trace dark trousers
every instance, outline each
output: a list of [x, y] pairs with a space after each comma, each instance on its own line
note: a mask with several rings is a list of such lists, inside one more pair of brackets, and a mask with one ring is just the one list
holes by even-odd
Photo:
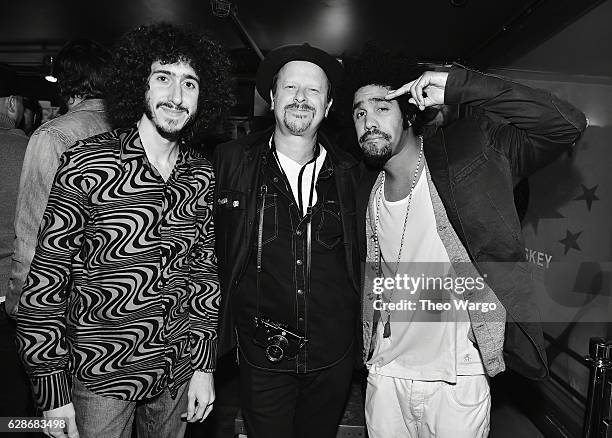
[[290, 372], [273, 372], [261, 370], [253, 367], [242, 356], [240, 363], [240, 375], [242, 410], [249, 438], [335, 438], [338, 426], [345, 408], [350, 388], [354, 361], [354, 355], [350, 352], [336, 365], [320, 371], [302, 374]]
[[[0, 417], [26, 417], [34, 415], [34, 408], [28, 379], [18, 355], [15, 343], [15, 323], [6, 315], [4, 303], [0, 303], [0, 377], [1, 381], [0, 398]], [[15, 432], [11, 434], [13, 438], [30, 435]]]

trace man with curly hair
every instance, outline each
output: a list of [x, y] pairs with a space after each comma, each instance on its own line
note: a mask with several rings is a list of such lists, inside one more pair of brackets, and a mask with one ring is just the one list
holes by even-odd
[[110, 130], [110, 125], [107, 119], [103, 100], [105, 79], [103, 73], [110, 58], [110, 54], [106, 48], [91, 40], [79, 39], [68, 42], [59, 51], [54, 64], [54, 72], [57, 77], [63, 106], [67, 108], [66, 113], [46, 123], [37, 129], [30, 138], [24, 159], [20, 180], [20, 186], [14, 223], [15, 231], [14, 251], [6, 303], [7, 312], [14, 317], [18, 310], [18, 304], [24, 282], [29, 271], [36, 244], [37, 234], [53, 181], [62, 154], [77, 141]]
[[[361, 259], [366, 262], [363, 301], [364, 358], [368, 372], [365, 410], [369, 437], [436, 437], [471, 438], [488, 436], [490, 404], [489, 379], [509, 367], [531, 379], [544, 379], [548, 373], [543, 337], [533, 296], [534, 289], [524, 254], [524, 245], [513, 197], [514, 184], [556, 158], [576, 142], [586, 127], [585, 115], [570, 104], [542, 90], [533, 89], [510, 80], [454, 65], [447, 71], [426, 71], [376, 47], [367, 47], [359, 60], [346, 62], [345, 110], [350, 111], [356, 134], [366, 162], [358, 190], [357, 213]], [[444, 104], [469, 106], [469, 114], [423, 138], [422, 110]]]
[[219, 294], [212, 215], [213, 175], [211, 166], [190, 142], [200, 129], [213, 125], [231, 101], [227, 58], [219, 46], [194, 30], [167, 24], [158, 24], [136, 28], [121, 39], [112, 59], [107, 106], [117, 129], [80, 141], [63, 155], [45, 211], [35, 255], [22, 294], [17, 325], [19, 351], [28, 371], [36, 399], [46, 418], [67, 417], [67, 430], [47, 430], [53, 436], [130, 437], [134, 421], [139, 436], [180, 437], [185, 433], [186, 422], [202, 421], [210, 412], [215, 398], [212, 373], [216, 362], [216, 331]]

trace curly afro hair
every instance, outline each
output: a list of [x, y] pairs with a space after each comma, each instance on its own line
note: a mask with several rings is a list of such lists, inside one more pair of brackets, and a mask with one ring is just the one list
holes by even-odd
[[234, 102], [229, 59], [220, 45], [193, 28], [166, 23], [159, 23], [146, 26], [141, 26], [125, 34], [118, 42], [114, 52], [106, 96], [107, 111], [113, 127], [126, 127], [138, 121], [145, 112], [146, 106], [145, 96], [148, 89], [148, 81], [152, 63], [158, 61], [164, 64], [170, 64], [182, 61], [188, 63], [199, 76], [200, 87], [197, 112], [191, 124], [186, 127], [182, 137], [190, 146], [199, 147], [198, 143], [205, 133], [210, 132], [227, 113]]
[[[352, 109], [354, 93], [360, 88], [367, 85], [376, 85], [396, 89], [418, 77], [426, 70], [409, 56], [402, 53], [387, 51], [374, 43], [370, 42], [365, 44], [359, 57], [343, 57], [343, 64], [346, 70], [342, 88], [339, 94], [339, 103], [337, 107], [347, 124], [350, 118], [352, 125]], [[414, 105], [408, 102], [409, 96], [402, 94], [397, 100], [404, 118], [404, 123], [409, 121], [416, 133], [420, 134], [424, 125], [429, 118]]]

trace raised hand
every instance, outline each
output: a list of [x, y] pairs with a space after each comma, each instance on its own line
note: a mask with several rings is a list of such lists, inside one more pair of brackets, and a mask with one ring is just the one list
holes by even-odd
[[416, 105], [421, 110], [431, 106], [444, 104], [444, 94], [448, 73], [446, 72], [426, 71], [420, 77], [404, 85], [396, 90], [391, 90], [385, 97], [388, 101], [404, 94], [410, 93], [409, 103]]

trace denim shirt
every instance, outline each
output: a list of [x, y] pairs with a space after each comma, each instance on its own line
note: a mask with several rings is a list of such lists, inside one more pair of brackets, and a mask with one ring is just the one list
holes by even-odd
[[6, 295], [11, 264], [14, 234], [13, 223], [18, 191], [20, 173], [28, 139], [22, 130], [16, 129], [14, 121], [4, 114], [0, 114], [0, 172], [2, 179], [0, 186], [0, 204], [2, 208], [0, 214], [0, 302], [4, 301]]
[[7, 312], [13, 315], [17, 313], [17, 306], [24, 282], [28, 274], [36, 245], [38, 231], [47, 202], [56, 171], [59, 166], [60, 158], [67, 149], [78, 141], [112, 129], [106, 119], [103, 99], [86, 99], [72, 108], [64, 115], [56, 118], [40, 126], [30, 138], [24, 158], [19, 187], [14, 225], [15, 231], [14, 251], [6, 301]]

